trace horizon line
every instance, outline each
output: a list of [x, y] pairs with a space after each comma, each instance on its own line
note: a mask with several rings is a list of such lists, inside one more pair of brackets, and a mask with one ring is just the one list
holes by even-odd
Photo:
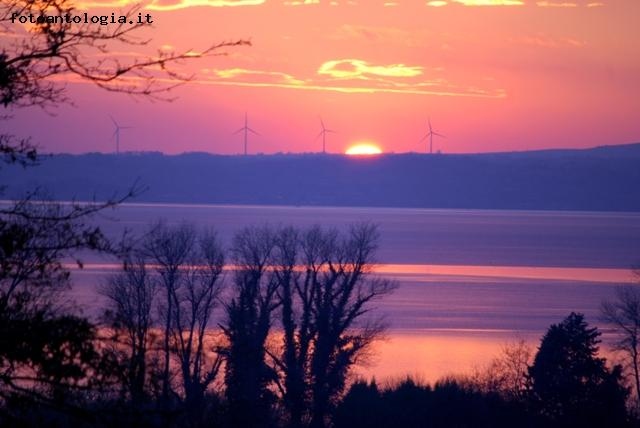
[[562, 151], [566, 151], [577, 152], [610, 148], [634, 146], [640, 146], [640, 141], [635, 142], [607, 144], [592, 146], [582, 148], [570, 147], [536, 148], [517, 150], [491, 151], [463, 152], [446, 152], [428, 153], [416, 151], [407, 151], [403, 152], [387, 151], [378, 154], [366, 155], [348, 155], [343, 152], [313, 152], [309, 151], [291, 152], [265, 152], [251, 153], [246, 155], [241, 153], [222, 153], [196, 150], [192, 151], [185, 151], [177, 153], [169, 153], [158, 150], [121, 151], [120, 153], [115, 153], [108, 151], [92, 151], [76, 153], [68, 152], [43, 152], [38, 155], [45, 156], [68, 155], [72, 156], [95, 155], [115, 156], [132, 155], [142, 155], [157, 154], [165, 156], [204, 155], [226, 157], [238, 157], [240, 158], [265, 156], [308, 156], [329, 157], [337, 156], [351, 158], [374, 158], [383, 156], [404, 155], [416, 155], [429, 157], [471, 155], [508, 154], [517, 154]]

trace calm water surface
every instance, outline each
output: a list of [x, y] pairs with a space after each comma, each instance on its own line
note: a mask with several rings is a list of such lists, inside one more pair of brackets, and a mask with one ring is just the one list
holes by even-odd
[[[398, 280], [400, 286], [394, 294], [377, 302], [378, 313], [386, 319], [389, 329], [387, 340], [378, 345], [375, 355], [360, 370], [363, 375], [396, 378], [410, 373], [431, 381], [445, 374], [465, 372], [497, 355], [504, 343], [521, 338], [535, 344], [550, 324], [558, 322], [572, 311], [585, 312], [588, 321], [597, 325], [598, 308], [602, 300], [611, 297], [616, 285], [634, 281], [629, 268], [640, 261], [640, 213], [590, 213], [363, 208], [274, 207], [127, 204], [102, 216], [97, 220], [106, 232], [115, 236], [126, 229], [142, 233], [154, 219], [163, 219], [169, 223], [192, 222], [200, 226], [215, 228], [227, 246], [235, 231], [246, 225], [263, 224], [309, 226], [314, 224], [342, 228], [351, 223], [365, 220], [379, 224], [381, 239], [377, 257], [379, 274]], [[74, 296], [90, 315], [101, 303], [94, 288], [117, 268], [109, 260], [91, 259], [84, 270], [74, 272]]]

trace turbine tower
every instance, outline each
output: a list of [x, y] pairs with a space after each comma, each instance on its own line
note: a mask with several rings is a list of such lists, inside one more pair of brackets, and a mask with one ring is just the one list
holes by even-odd
[[316, 139], [322, 136], [322, 153], [326, 155], [326, 134], [329, 133], [334, 133], [337, 131], [331, 130], [326, 128], [321, 117], [320, 116], [321, 129], [320, 133], [317, 135]]
[[248, 153], [247, 150], [248, 132], [250, 132], [256, 135], [261, 135], [249, 127], [248, 126], [248, 119], [246, 111], [245, 113], [245, 119], [244, 126], [236, 131], [235, 131], [233, 135], [237, 134], [241, 132], [244, 132], [244, 153], [245, 157]]
[[429, 153], [433, 155], [433, 136], [437, 136], [439, 137], [446, 138], [445, 136], [433, 130], [429, 117], [428, 122], [428, 126], [429, 130], [427, 134], [420, 140], [420, 144], [428, 138], [429, 140]]
[[110, 118], [113, 123], [115, 128], [114, 133], [113, 132], [111, 139], [115, 138], [116, 142], [116, 154], [119, 154], [120, 144], [120, 131], [123, 129], [131, 129], [134, 127], [128, 126], [120, 126], [116, 120], [110, 115], [109, 116]]

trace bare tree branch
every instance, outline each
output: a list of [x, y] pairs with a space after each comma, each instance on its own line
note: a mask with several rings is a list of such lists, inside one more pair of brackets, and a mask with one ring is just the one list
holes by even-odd
[[[4, 32], [16, 35], [13, 43], [0, 49], [0, 105], [17, 107], [36, 106], [47, 108], [69, 101], [64, 84], [52, 78], [59, 76], [68, 78], [75, 77], [109, 91], [119, 92], [151, 99], [170, 100], [165, 94], [178, 85], [191, 81], [194, 76], [181, 74], [173, 66], [187, 60], [212, 56], [226, 55], [228, 48], [251, 45], [247, 40], [224, 41], [212, 44], [198, 52], [192, 49], [181, 52], [158, 51], [157, 56], [135, 59], [125, 62], [113, 55], [105, 56], [109, 51], [109, 46], [115, 43], [131, 46], [147, 46], [151, 40], [141, 39], [136, 35], [150, 24], [138, 23], [137, 16], [141, 6], [135, 6], [118, 14], [126, 17], [126, 23], [103, 25], [67, 22], [63, 17], [74, 14], [76, 10], [71, 0], [15, 0], [3, 2], [0, 6], [0, 20]], [[11, 21], [14, 14], [39, 16], [44, 15], [62, 18], [54, 22], [38, 22], [27, 32], [21, 25]]]

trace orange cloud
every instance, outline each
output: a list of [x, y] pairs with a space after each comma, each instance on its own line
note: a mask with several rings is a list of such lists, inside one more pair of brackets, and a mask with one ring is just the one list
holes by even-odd
[[288, 6], [295, 6], [313, 4], [318, 4], [321, 2], [318, 0], [296, 0], [294, 1], [285, 1], [284, 4]]
[[[467, 6], [523, 6], [526, 4], [525, 0], [429, 0], [426, 4], [433, 7], [440, 7], [452, 4], [457, 4]], [[535, 6], [544, 7], [571, 8], [579, 7], [582, 3], [570, 1], [545, 0], [540, 0], [535, 2]], [[590, 2], [583, 5], [590, 8], [604, 6], [604, 3], [600, 2]]]
[[80, 0], [77, 5], [80, 9], [99, 8], [123, 8], [140, 4], [144, 5], [144, 9], [160, 11], [169, 11], [182, 9], [192, 7], [206, 6], [211, 7], [225, 7], [254, 6], [264, 4], [267, 0], [153, 0], [149, 1], [125, 0], [88, 0], [84, 1]]
[[181, 9], [189, 7], [201, 6], [216, 7], [227, 7], [250, 6], [254, 6], [264, 4], [266, 0], [153, 0], [146, 8], [150, 10], [167, 11]]
[[233, 69], [213, 70], [203, 70], [203, 71], [212, 73], [216, 76], [222, 79], [242, 79], [249, 80], [255, 83], [274, 83], [279, 84], [281, 83], [293, 85], [303, 85], [305, 81], [296, 78], [286, 73], [271, 71], [250, 70], [239, 68], [231, 68]]
[[365, 61], [354, 59], [345, 59], [341, 60], [334, 60], [323, 63], [318, 70], [318, 74], [325, 75], [338, 79], [351, 79], [358, 78], [365, 79], [369, 76], [398, 77], [414, 77], [422, 74], [422, 68], [415, 66], [405, 66], [404, 64], [378, 65], [370, 65]]
[[586, 8], [600, 7], [604, 6], [604, 3], [595, 1], [587, 2], [583, 0], [573, 1], [547, 0], [540, 0], [536, 2], [536, 5], [540, 7], [563, 8], [567, 8], [588, 7]]
[[524, 5], [524, 1], [518, 0], [452, 0], [452, 2], [462, 4], [466, 6], [511, 6]]
[[[81, 0], [76, 4], [80, 9], [99, 8], [124, 8], [140, 4], [146, 9], [160, 11], [169, 11], [183, 9], [191, 7], [230, 7], [253, 6], [266, 4], [267, 0], [145, 0], [141, 1], [135, 0]], [[425, 5], [438, 7], [455, 4], [466, 6], [522, 6], [526, 4], [525, 0], [428, 0]], [[581, 3], [567, 1], [541, 0], [534, 3], [539, 7], [578, 7]], [[321, 4], [321, 0], [282, 0], [280, 4], [286, 6], [317, 5]], [[397, 1], [386, 1], [381, 4], [386, 7], [400, 6], [401, 2]], [[603, 2], [593, 1], [585, 4], [587, 8], [604, 6]], [[354, 1], [347, 1], [342, 3], [348, 6], [360, 5]], [[336, 1], [329, 1], [330, 6], [339, 6], [341, 3]]]
[[130, 7], [136, 5], [136, 2], [129, 0], [87, 0], [85, 1], [81, 0], [76, 3], [76, 5], [79, 9], [84, 10], [95, 8], [124, 9], [122, 8]]
[[574, 8], [579, 6], [575, 3], [571, 2], [563, 2], [543, 1], [539, 1], [536, 3], [538, 6], [545, 7], [569, 7]]
[[[204, 84], [255, 87], [269, 87], [304, 90], [339, 92], [344, 93], [389, 93], [462, 97], [501, 98], [506, 96], [504, 89], [490, 89], [473, 86], [452, 84], [442, 77], [424, 78], [422, 67], [401, 64], [381, 65], [372, 65], [361, 59], [330, 60], [320, 65], [315, 76], [307, 78], [296, 77], [286, 73], [276, 71], [254, 70], [238, 68], [214, 70], [204, 70], [204, 77], [195, 81]], [[436, 73], [443, 70], [434, 68], [432, 72]]]
[[451, 0], [447, 1], [443, 0], [434, 0], [426, 2], [428, 6], [438, 7], [445, 6], [448, 4], [461, 4], [465, 6], [517, 6], [524, 5], [524, 1], [520, 0]]

